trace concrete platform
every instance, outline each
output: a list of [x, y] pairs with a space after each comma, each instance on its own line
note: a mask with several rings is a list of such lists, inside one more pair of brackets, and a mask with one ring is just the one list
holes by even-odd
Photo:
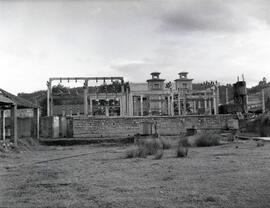
[[270, 142], [270, 137], [253, 137], [254, 140], [259, 140], [266, 141]]
[[270, 137], [264, 137], [250, 136], [246, 136], [238, 135], [237, 138], [241, 140], [253, 140], [258, 141], [259, 140], [263, 141], [270, 142]]

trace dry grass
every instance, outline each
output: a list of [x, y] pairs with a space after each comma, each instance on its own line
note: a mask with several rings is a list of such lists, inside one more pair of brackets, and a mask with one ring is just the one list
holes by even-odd
[[166, 150], [170, 149], [174, 146], [173, 145], [170, 139], [161, 138], [161, 142], [163, 146], [163, 149]]
[[[133, 150], [128, 150], [126, 153], [126, 158], [132, 158], [134, 157], [145, 158], [149, 155], [154, 155], [158, 153], [161, 148], [163, 151], [163, 144], [161, 140], [162, 139], [154, 138], [148, 138], [146, 139], [142, 139], [137, 142], [136, 148], [131, 149]], [[160, 152], [159, 154], [161, 154]]]
[[[130, 160], [122, 159], [127, 147], [117, 147], [75, 146], [71, 149], [23, 152], [19, 154], [11, 155], [7, 158], [0, 158], [0, 207], [37, 207], [41, 208], [52, 207], [92, 208], [107, 207], [125, 208], [130, 207], [141, 207], [145, 208], [156, 207], [173, 208], [178, 207], [189, 208], [193, 207], [230, 208], [238, 207], [240, 208], [269, 207], [270, 201], [269, 195], [270, 191], [269, 160], [270, 144], [266, 143], [263, 148], [257, 148], [255, 141], [245, 141], [237, 144], [240, 148], [235, 150], [235, 143], [211, 148], [190, 148], [188, 154], [189, 159], [178, 160], [175, 156], [175, 149], [166, 150], [161, 160], [143, 159], [134, 159]], [[53, 161], [40, 164], [33, 164], [37, 161], [84, 153], [85, 152], [92, 152], [92, 154], [79, 157]], [[9, 164], [13, 164], [9, 170], [2, 167]]]
[[148, 138], [150, 139], [146, 139], [142, 141], [139, 145], [139, 150], [140, 148], [143, 149], [147, 154], [148, 155], [152, 155], [156, 154], [158, 150], [163, 148], [163, 145], [160, 139], [156, 138]]
[[185, 138], [180, 138], [178, 145], [179, 147], [179, 145], [183, 147], [191, 147], [192, 146], [187, 137], [183, 137]]
[[135, 151], [134, 153], [134, 157], [144, 158], [148, 157], [146, 156], [149, 155], [150, 152], [149, 151], [146, 146], [139, 146]]
[[195, 146], [200, 147], [215, 146], [220, 145], [221, 136], [217, 134], [209, 134], [205, 133], [205, 134], [200, 135], [196, 138], [195, 142]]
[[145, 147], [141, 146], [140, 146], [136, 148], [134, 148], [132, 149], [127, 151], [126, 154], [125, 158], [129, 159], [130, 158], [146, 158], [148, 154], [147, 149]]
[[164, 151], [163, 149], [159, 149], [155, 155], [154, 158], [155, 159], [159, 160], [160, 159], [163, 157]]
[[135, 146], [136, 147], [132, 149], [127, 151], [125, 157], [126, 158], [145, 158], [150, 155], [154, 155], [154, 159], [160, 159], [163, 157], [164, 151], [165, 150], [169, 150], [176, 147], [178, 145], [177, 138], [175, 139], [174, 140], [169, 137], [160, 137], [160, 136], [156, 138], [146, 138], [140, 137], [142, 138], [136, 138]]
[[129, 159], [127, 158], [133, 158], [136, 153], [136, 149], [130, 149], [132, 150], [128, 150], [126, 153], [126, 154], [125, 158]]
[[176, 156], [179, 157], [187, 157], [188, 155], [188, 147], [183, 147], [182, 145], [178, 145], [176, 152]]
[[260, 123], [258, 127], [260, 136], [263, 137], [269, 137], [270, 135], [270, 117], [262, 117], [260, 121]]
[[188, 153], [188, 148], [192, 146], [191, 145], [187, 137], [183, 137], [185, 138], [180, 138], [180, 139], [177, 146], [176, 153], [176, 157], [187, 157]]
[[5, 151], [6, 153], [6, 149], [4, 147], [0, 146], [0, 152], [4, 153]]
[[257, 142], [257, 147], [261, 147], [264, 146], [264, 142], [260, 140], [258, 141]]

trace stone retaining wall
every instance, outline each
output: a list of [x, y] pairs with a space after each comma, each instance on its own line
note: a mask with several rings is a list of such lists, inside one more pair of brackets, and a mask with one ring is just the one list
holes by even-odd
[[[212, 115], [208, 116], [199, 116], [163, 117], [120, 117], [106, 117], [101, 118], [95, 117], [73, 117], [73, 138], [80, 138], [85, 137], [89, 138], [114, 137], [123, 137], [132, 136], [136, 134], [144, 134], [146, 128], [148, 123], [156, 124], [157, 133], [164, 135], [178, 135], [186, 132], [186, 129], [195, 127], [199, 130], [218, 130], [225, 129], [229, 127], [231, 128], [232, 124], [237, 126], [238, 120], [234, 119], [232, 115]], [[151, 130], [150, 131], [154, 132], [155, 125], [150, 125]]]

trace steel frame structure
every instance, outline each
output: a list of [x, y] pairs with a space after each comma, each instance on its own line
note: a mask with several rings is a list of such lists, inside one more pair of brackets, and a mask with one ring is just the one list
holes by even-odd
[[123, 94], [124, 90], [124, 78], [122, 77], [53, 77], [48, 79], [50, 80], [48, 81], [47, 82], [47, 116], [52, 116], [53, 114], [53, 101], [52, 86], [52, 82], [55, 81], [59, 81], [60, 83], [63, 81], [76, 81], [74, 82], [80, 81], [84, 81], [84, 86], [83, 84], [84, 92], [84, 115], [88, 115], [88, 82], [90, 81], [94, 81], [98, 82], [99, 80], [103, 80], [104, 82], [107, 80], [111, 80], [111, 82], [116, 81], [121, 81], [122, 86], [121, 90]]

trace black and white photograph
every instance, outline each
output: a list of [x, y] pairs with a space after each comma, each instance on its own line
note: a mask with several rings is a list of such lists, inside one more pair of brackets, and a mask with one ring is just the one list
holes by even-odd
[[270, 0], [0, 0], [0, 208], [266, 208], [270, 207]]

